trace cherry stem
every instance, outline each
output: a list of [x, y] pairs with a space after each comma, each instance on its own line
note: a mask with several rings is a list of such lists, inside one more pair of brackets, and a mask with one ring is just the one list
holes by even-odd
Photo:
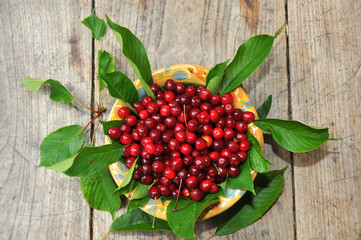
[[180, 182], [177, 196], [176, 202], [174, 208], [171, 210], [175, 211], [176, 210], [176, 206], [177, 206], [180, 195], [181, 187], [183, 178], [182, 180], [181, 178]]
[[186, 112], [185, 105], [183, 105], [184, 115], [185, 125], [187, 125]]
[[90, 111], [93, 112], [97, 112], [95, 111], [89, 107], [79, 101], [75, 99], [72, 99], [80, 105], [84, 107]]
[[78, 137], [79, 137], [90, 124], [101, 115], [101, 112], [100, 112], [92, 119], [91, 120], [91, 121], [84, 126], [82, 130], [79, 134]]
[[148, 188], [149, 189], [160, 179], [156, 179]]
[[219, 168], [217, 166], [213, 161], [213, 164], [215, 167], [218, 173], [219, 175], [220, 173]]
[[216, 234], [212, 234], [211, 236], [206, 239], [207, 240], [208, 240], [214, 237], [215, 235]]
[[177, 211], [182, 209], [186, 207], [192, 203], [193, 201], [194, 203], [193, 199], [192, 201], [185, 205], [177, 209], [172, 209], [172, 211]]
[[[93, 133], [92, 140], [92, 145], [94, 145], [94, 141], [95, 135], [100, 124], [100, 122], [98, 122]], [[100, 115], [99, 120], [102, 120], [102, 115]]]

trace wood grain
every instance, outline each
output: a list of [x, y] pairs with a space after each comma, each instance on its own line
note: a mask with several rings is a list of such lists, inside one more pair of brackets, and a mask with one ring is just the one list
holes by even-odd
[[[153, 70], [169, 65], [180, 63], [191, 63], [213, 67], [217, 63], [233, 57], [240, 44], [255, 34], [267, 33], [273, 35], [277, 28], [285, 23], [285, 9], [282, 3], [275, 1], [270, 1], [262, 4], [258, 1], [240, 1], [127, 1], [104, 5], [101, 1], [95, 1], [95, 8], [98, 15], [103, 17], [105, 13], [114, 21], [128, 28], [135, 33], [142, 42], [147, 50], [151, 65]], [[285, 34], [277, 39], [274, 49], [266, 62], [247, 82], [244, 86], [256, 106], [260, 105], [270, 93], [274, 95], [274, 106], [271, 117], [287, 118], [288, 92], [287, 84], [286, 41]], [[264, 218], [253, 225], [234, 234], [221, 238], [225, 239], [293, 239], [294, 234], [293, 203], [291, 180], [291, 170], [285, 174], [286, 180], [286, 186], [284, 192], [278, 202]], [[105, 37], [99, 41], [99, 47], [111, 52], [116, 60], [116, 69], [121, 70], [133, 79], [137, 79], [131, 68], [121, 53], [120, 45], [109, 29]], [[290, 164], [290, 154], [273, 144], [266, 144], [265, 155], [273, 162], [272, 169], [279, 169]], [[177, 239], [173, 234], [164, 232], [154, 233], [139, 231], [113, 233], [106, 239], [137, 239], [142, 238], [156, 239], [160, 238]], [[94, 239], [98, 239], [106, 234], [112, 221], [109, 214], [100, 212], [94, 212], [93, 225]], [[219, 219], [213, 218], [196, 224], [197, 239], [205, 239], [214, 233], [216, 227], [219, 223]], [[100, 141], [101, 145], [104, 137], [100, 135]], [[249, 15], [253, 11], [251, 21]], [[119, 212], [123, 213], [125, 208]]]
[[330, 127], [331, 137], [342, 137], [343, 141], [332, 141], [313, 152], [305, 154], [295, 154], [295, 199], [296, 203], [297, 235], [299, 239], [361, 239], [361, 207], [360, 196], [361, 174], [360, 149], [361, 139], [360, 135], [361, 101], [360, 91], [361, 63], [361, 1], [289, 1], [289, 11], [290, 75], [292, 94], [292, 117], [310, 124]]
[[89, 119], [89, 114], [77, 105], [64, 105], [52, 102], [49, 98], [49, 88], [45, 87], [37, 93], [28, 92], [18, 81], [28, 76], [43, 79], [53, 78], [61, 80], [76, 98], [88, 104], [90, 103], [90, 92], [91, 40], [88, 30], [81, 26], [80, 21], [91, 12], [91, 1], [64, 1], [60, 4], [56, 1], [14, 1], [2, 1], [0, 3], [0, 71], [2, 78], [0, 85], [1, 92], [0, 97], [3, 111], [0, 116], [0, 154], [2, 162], [0, 170], [0, 239], [84, 239], [89, 238], [89, 208], [80, 191], [78, 178], [70, 178], [62, 174], [42, 168], [37, 168], [40, 156], [39, 146], [43, 138], [51, 132], [63, 126], [76, 123], [84, 126]]

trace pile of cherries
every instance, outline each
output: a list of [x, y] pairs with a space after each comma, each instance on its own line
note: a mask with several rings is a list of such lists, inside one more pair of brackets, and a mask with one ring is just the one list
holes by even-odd
[[247, 124], [253, 121], [255, 116], [253, 112], [243, 112], [239, 109], [234, 108], [232, 95], [228, 93], [221, 96], [217, 95], [211, 95], [210, 91], [203, 86], [194, 87], [190, 86], [186, 87], [183, 83], [166, 80], [163, 91], [156, 83], [149, 86], [156, 96], [156, 102], [149, 96], [144, 97], [141, 102], [135, 102], [131, 105], [138, 113], [139, 117], [131, 113], [130, 108], [124, 107], [119, 109], [118, 114], [121, 118], [125, 118], [125, 122], [119, 127], [113, 127], [108, 130], [108, 136], [114, 140], [118, 140], [125, 146], [124, 157], [126, 166], [130, 169], [139, 156], [138, 162], [132, 177], [147, 185], [153, 184], [148, 191], [151, 198], [168, 197], [177, 198], [181, 197], [190, 198], [195, 201], [199, 201], [208, 193], [218, 193], [218, 184], [224, 182], [227, 176], [232, 177], [238, 176], [240, 172], [240, 165], [247, 160], [247, 151], [251, 148], [251, 143], [247, 138], [245, 133], [248, 129]]

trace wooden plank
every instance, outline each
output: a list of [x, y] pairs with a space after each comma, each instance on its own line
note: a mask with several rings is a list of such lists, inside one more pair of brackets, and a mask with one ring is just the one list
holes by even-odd
[[0, 170], [0, 239], [84, 239], [89, 238], [89, 208], [81, 193], [78, 178], [70, 178], [62, 174], [42, 168], [37, 168], [40, 156], [39, 146], [43, 138], [51, 132], [63, 126], [77, 123], [84, 126], [89, 120], [89, 113], [85, 111], [78, 105], [64, 105], [52, 102], [49, 98], [49, 88], [45, 87], [37, 93], [28, 92], [18, 81], [29, 76], [42, 79], [52, 78], [61, 80], [71, 91], [76, 98], [88, 104], [90, 103], [91, 65], [91, 40], [89, 31], [79, 22], [91, 12], [91, 1], [87, 0], [80, 3], [68, 0], [63, 2], [45, 0], [39, 1], [0, 1], [0, 71], [2, 78], [0, 85], [1, 92], [0, 97], [3, 111], [0, 116], [0, 152], [2, 163]]
[[343, 141], [334, 141], [328, 143], [317, 150], [307, 154], [298, 154], [294, 155], [295, 167], [295, 191], [297, 230], [298, 239], [361, 239], [361, 203], [359, 199], [361, 193], [360, 160], [360, 148], [361, 140], [360, 129], [361, 125], [360, 121], [361, 115], [360, 108], [361, 50], [361, 1], [289, 1], [288, 13], [289, 17], [290, 74], [292, 93], [292, 113], [294, 118], [312, 125], [330, 127], [331, 137], [343, 137]]
[[[128, 28], [136, 34], [144, 44], [153, 70], [169, 65], [180, 63], [191, 63], [213, 67], [217, 63], [233, 57], [239, 45], [248, 38], [256, 34], [268, 33], [273, 34], [285, 21], [285, 11], [284, 4], [279, 1], [268, 1], [261, 4], [259, 1], [201, 1], [142, 1], [114, 1], [104, 5], [101, 1], [95, 1], [95, 8], [98, 15], [103, 17], [105, 13], [114, 21]], [[276, 41], [274, 49], [266, 62], [244, 85], [256, 105], [260, 105], [270, 93], [274, 95], [274, 106], [270, 117], [287, 118], [287, 100], [288, 96], [286, 60], [286, 40], [283, 34]], [[286, 181], [285, 190], [275, 206], [257, 223], [224, 239], [293, 239], [294, 234], [293, 221], [293, 205], [291, 181], [291, 171], [289, 170], [285, 173]], [[106, 36], [99, 41], [99, 47], [111, 52], [116, 60], [116, 69], [121, 70], [135, 80], [135, 76], [131, 68], [122, 55], [120, 47], [112, 32], [108, 29]], [[107, 239], [153, 239], [157, 238], [176, 239], [173, 234], [165, 232], [154, 233], [141, 231], [123, 232], [111, 234]], [[290, 164], [290, 156], [287, 152], [272, 144], [266, 144], [265, 154], [273, 162], [272, 169], [279, 169]], [[95, 211], [93, 221], [93, 233], [94, 239], [99, 239], [107, 233], [112, 221], [109, 214]], [[214, 218], [196, 224], [197, 235], [199, 239], [205, 239], [213, 233], [219, 222]], [[104, 136], [99, 136], [98, 140], [98, 144], [102, 143]], [[124, 207], [119, 214], [124, 213]]]

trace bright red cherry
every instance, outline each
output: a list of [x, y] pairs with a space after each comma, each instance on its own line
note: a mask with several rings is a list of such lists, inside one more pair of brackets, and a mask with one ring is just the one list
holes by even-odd
[[221, 99], [220, 100], [220, 96], [218, 95], [212, 95], [209, 102], [213, 105], [215, 105], [215, 106], [219, 104]]
[[218, 192], [218, 188], [216, 184], [214, 183], [213, 183], [211, 188], [210, 193], [213, 194]]
[[141, 152], [141, 148], [139, 144], [133, 144], [130, 148], [130, 155], [135, 157], [139, 156]]
[[184, 93], [186, 88], [185, 87], [183, 83], [179, 82], [175, 83], [176, 85], [176, 87], [175, 92], [179, 95]]
[[242, 121], [236, 123], [236, 128], [238, 132], [243, 133], [247, 131], [248, 127], [246, 122]]
[[170, 91], [166, 91], [164, 94], [164, 99], [165, 101], [170, 102], [174, 101], [175, 97], [175, 96], [174, 92]]
[[172, 160], [171, 163], [171, 167], [174, 171], [178, 171], [182, 169], [183, 167], [183, 162], [181, 158], [176, 158]]
[[241, 151], [236, 154], [240, 157], [241, 162], [239, 163], [242, 163], [246, 161], [247, 159], [247, 152], [243, 152]]
[[144, 107], [147, 107], [148, 104], [154, 101], [153, 100], [153, 99], [149, 96], [147, 96], [142, 99], [142, 103]]
[[116, 140], [120, 138], [122, 133], [120, 129], [117, 127], [112, 127], [108, 129], [107, 133], [110, 138], [114, 140]]
[[203, 89], [198, 93], [200, 94], [198, 94], [201, 100], [203, 101], [207, 101], [209, 100], [211, 96], [211, 92], [207, 89]]
[[209, 116], [210, 114], [210, 120], [215, 123], [219, 120], [220, 116], [220, 114], [215, 110], [211, 110]]
[[225, 127], [228, 128], [232, 128], [233, 129], [234, 128], [236, 124], [234, 120], [235, 119], [230, 118], [226, 118], [225, 123]]
[[186, 132], [184, 131], [176, 131], [175, 133], [175, 137], [178, 141], [182, 143], [183, 142], [185, 142], [186, 138]]
[[118, 111], [118, 113], [119, 117], [124, 118], [128, 116], [131, 112], [129, 108], [127, 107], [121, 107]]
[[154, 144], [153, 143], [149, 143], [145, 145], [144, 148], [149, 154], [154, 154], [156, 150], [156, 148]]
[[166, 117], [170, 116], [171, 114], [171, 109], [169, 105], [165, 105], [160, 108], [160, 112], [161, 116]]
[[213, 182], [212, 184], [212, 181], [208, 180], [205, 180], [201, 182], [199, 188], [200, 186], [201, 191], [205, 193], [207, 193], [211, 190]]
[[163, 172], [163, 176], [169, 179], [174, 179], [176, 175], [175, 171], [171, 168], [170, 167], [166, 167]]
[[139, 118], [144, 119], [150, 118], [149, 117], [150, 115], [148, 111], [146, 110], [141, 110], [139, 113]]
[[197, 130], [198, 130], [199, 124], [197, 120], [193, 119], [189, 121], [188, 120], [187, 126], [187, 130], [193, 132]]
[[255, 118], [255, 114], [253, 112], [247, 111], [243, 113], [243, 120], [247, 123], [248, 123], [252, 122]]
[[179, 151], [180, 147], [180, 145], [179, 141], [175, 139], [171, 139], [168, 144], [171, 151]]
[[185, 198], [189, 198], [190, 197], [190, 193], [189, 189], [185, 188], [182, 190], [182, 196]]
[[149, 190], [149, 196], [154, 199], [157, 198], [161, 197], [160, 196], [160, 191], [156, 186], [152, 186]]
[[120, 142], [124, 145], [127, 145], [131, 144], [133, 140], [132, 136], [128, 133], [124, 133], [120, 138]]
[[222, 128], [218, 127], [216, 127], [215, 129], [214, 127], [212, 134], [215, 139], [222, 139], [224, 135], [224, 132]]
[[196, 138], [195, 145], [195, 149], [199, 151], [201, 151], [205, 149], [206, 149], [207, 145], [207, 141], [206, 140], [202, 138], [198, 138], [197, 140]]
[[251, 142], [248, 140], [243, 140], [242, 142], [241, 140], [240, 146], [240, 150], [244, 152], [248, 151], [249, 150], [251, 146]]
[[158, 112], [159, 111], [159, 107], [156, 103], [152, 102], [148, 104], [146, 108], [147, 110], [150, 114], [154, 114]]
[[143, 105], [139, 102], [134, 102], [130, 105], [138, 112], [139, 112], [143, 109]]
[[227, 139], [231, 139], [235, 137], [235, 133], [233, 129], [229, 128], [226, 128], [224, 131], [224, 138]]
[[193, 149], [191, 145], [186, 143], [185, 143], [181, 145], [180, 150], [180, 151], [182, 154], [187, 156], [190, 155]]
[[136, 125], [137, 121], [136, 117], [133, 115], [129, 115], [125, 118], [125, 122], [128, 126], [132, 126]]
[[195, 108], [200, 106], [201, 105], [201, 101], [199, 97], [198, 96], [195, 96], [191, 97], [190, 103], [191, 107]]
[[196, 89], [192, 86], [188, 86], [185, 91], [186, 94], [190, 97], [194, 96], [196, 93]]
[[224, 107], [225, 111], [225, 113], [229, 115], [233, 114], [234, 110], [234, 107], [232, 103], [228, 103], [230, 104], [226, 104]]
[[202, 194], [200, 189], [196, 188], [195, 188], [191, 190], [191, 192], [190, 196], [192, 200], [196, 201], [200, 201], [202, 198]]
[[164, 171], [165, 167], [164, 163], [161, 161], [154, 161], [152, 164], [152, 170], [157, 173], [162, 173]]
[[210, 115], [206, 112], [201, 112], [200, 114], [199, 112], [198, 119], [199, 123], [204, 124], [208, 124], [210, 120]]
[[221, 153], [221, 156], [229, 158], [228, 157], [232, 154], [231, 151], [228, 149], [223, 149]]
[[221, 96], [221, 101], [223, 105], [225, 105], [233, 102], [233, 99], [231, 94], [229, 93], [227, 93]]
[[211, 160], [214, 162], [216, 162], [220, 156], [220, 154], [218, 152], [214, 151], [215, 152], [211, 152], [209, 156], [210, 156]]
[[194, 165], [197, 169], [201, 170], [201, 169], [205, 168], [206, 163], [205, 162], [203, 157], [199, 156], [197, 157], [196, 157], [194, 161]]
[[196, 176], [191, 176], [187, 178], [185, 182], [186, 184], [189, 188], [193, 188], [196, 187], [196, 186], [198, 182], [198, 180]]

